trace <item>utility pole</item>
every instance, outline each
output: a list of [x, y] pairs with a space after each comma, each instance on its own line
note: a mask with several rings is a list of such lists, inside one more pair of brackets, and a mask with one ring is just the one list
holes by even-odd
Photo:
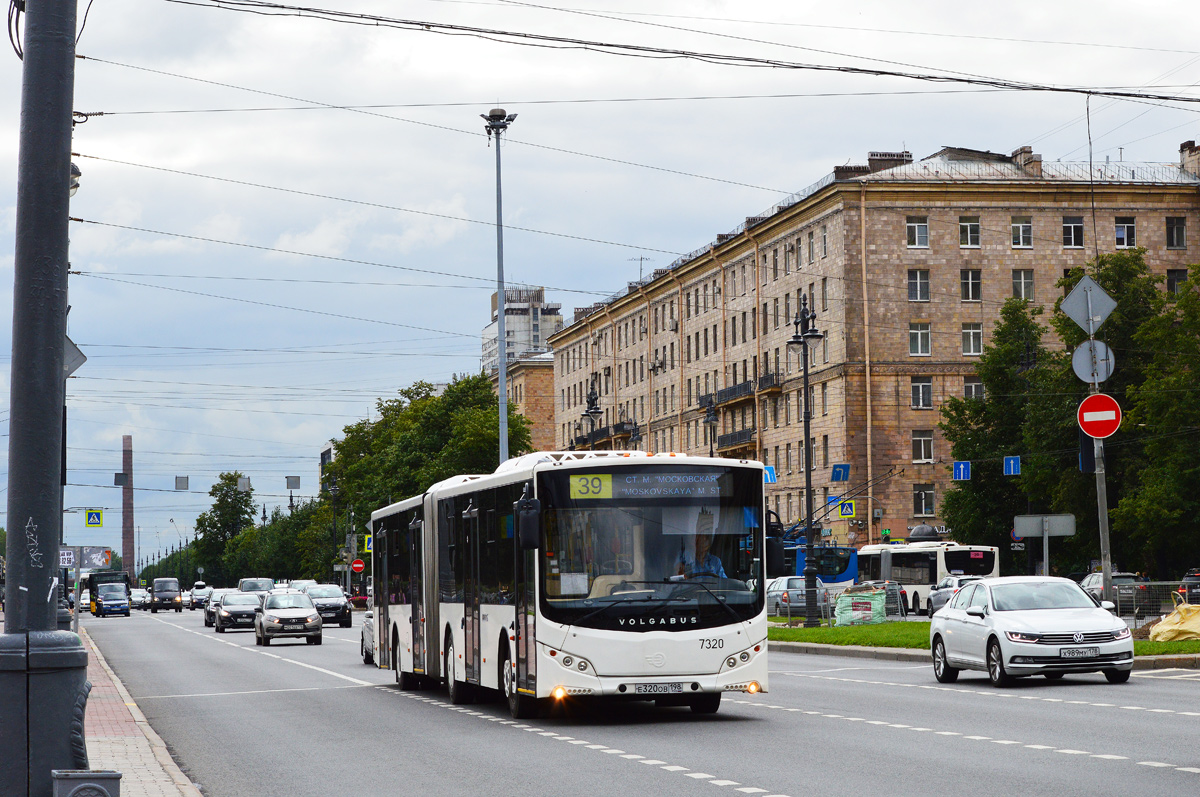
[[502, 183], [501, 178], [501, 135], [516, 118], [516, 114], [506, 114], [503, 109], [493, 109], [486, 115], [480, 115], [486, 121], [485, 130], [490, 140], [495, 138], [496, 182], [497, 285], [497, 320], [498, 390], [499, 416], [499, 462], [504, 463], [509, 458], [508, 443], [507, 398], [507, 345], [505, 323], [505, 287], [503, 263]]
[[86, 684], [87, 655], [76, 633], [56, 630], [60, 543], [62, 439], [67, 298], [69, 204], [76, 0], [40, 0], [25, 7], [24, 41], [14, 266], [9, 448], [7, 570], [4, 635], [0, 635], [0, 744], [6, 764], [0, 768], [0, 794], [46, 797], [52, 793], [51, 770], [87, 768], [82, 730], [72, 732], [72, 721], [82, 722], [82, 710], [89, 688]]

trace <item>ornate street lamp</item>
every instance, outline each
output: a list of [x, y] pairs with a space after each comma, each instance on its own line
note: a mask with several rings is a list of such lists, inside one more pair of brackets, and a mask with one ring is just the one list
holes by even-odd
[[710, 446], [710, 457], [715, 457], [714, 445], [716, 429], [719, 422], [714, 399], [710, 399], [707, 405], [705, 417], [702, 422], [707, 428]]
[[802, 361], [803, 429], [801, 448], [805, 453], [803, 460], [805, 479], [806, 541], [805, 591], [806, 595], [805, 627], [816, 627], [820, 624], [817, 612], [817, 592], [816, 588], [817, 566], [815, 561], [813, 531], [813, 496], [811, 459], [814, 453], [809, 445], [812, 411], [809, 388], [809, 356], [824, 337], [815, 324], [816, 314], [808, 308], [808, 297], [802, 295], [794, 324], [795, 332], [787, 344], [789, 348], [798, 351]]
[[593, 376], [586, 399], [586, 408], [580, 417], [587, 418], [590, 422], [588, 437], [588, 446], [589, 450], [594, 450], [594, 440], [593, 438], [597, 422], [603, 411], [601, 409], [599, 405], [599, 397], [595, 385], [595, 377]]

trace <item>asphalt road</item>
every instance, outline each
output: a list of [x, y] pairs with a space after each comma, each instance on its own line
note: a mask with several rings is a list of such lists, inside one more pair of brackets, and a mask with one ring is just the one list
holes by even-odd
[[534, 722], [513, 722], [500, 700], [453, 708], [440, 691], [399, 692], [390, 672], [361, 664], [358, 629], [328, 628], [320, 648], [283, 640], [258, 649], [250, 631], [217, 635], [204, 627], [199, 611], [84, 620], [87, 629], [184, 771], [213, 797], [424, 794], [671, 795], [920, 795], [966, 792], [976, 795], [1048, 794], [1193, 793], [1200, 786], [1200, 673], [1193, 671], [1138, 671], [1127, 685], [1109, 685], [1101, 675], [1069, 676], [1057, 683], [1027, 678], [1011, 689], [995, 690], [982, 674], [965, 673], [952, 686], [937, 685], [929, 665], [781, 653], [771, 654], [771, 692], [756, 696], [727, 696], [718, 715], [704, 717], [638, 703], [579, 708]]

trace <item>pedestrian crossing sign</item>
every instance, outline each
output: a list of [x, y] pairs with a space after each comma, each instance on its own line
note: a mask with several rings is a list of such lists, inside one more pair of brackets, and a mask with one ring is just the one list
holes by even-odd
[[373, 535], [367, 534], [365, 537], [365, 541], [364, 552], [368, 554], [373, 553]]
[[844, 519], [847, 518], [855, 518], [856, 514], [855, 507], [855, 503], [852, 499], [851, 500], [843, 501], [839, 504], [839, 517]]
[[89, 509], [86, 513], [86, 519], [85, 526], [88, 528], [103, 528], [103, 510], [97, 509]]

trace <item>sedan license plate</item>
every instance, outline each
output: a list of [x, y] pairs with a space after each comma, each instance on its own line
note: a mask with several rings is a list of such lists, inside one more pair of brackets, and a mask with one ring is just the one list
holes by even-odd
[[288, 624], [283, 626], [284, 630], [291, 631], [296, 631], [303, 630], [303, 624]]
[[634, 685], [634, 694], [679, 694], [683, 692], [683, 683], [640, 683]]
[[252, 618], [236, 618], [236, 622], [239, 623], [247, 624], [252, 622]]
[[323, 617], [332, 617], [336, 615], [336, 611], [331, 611], [333, 612], [322, 612], [321, 615]]
[[1060, 657], [1065, 658], [1091, 658], [1099, 656], [1099, 647], [1089, 647], [1087, 648], [1066, 648], [1060, 649]]

